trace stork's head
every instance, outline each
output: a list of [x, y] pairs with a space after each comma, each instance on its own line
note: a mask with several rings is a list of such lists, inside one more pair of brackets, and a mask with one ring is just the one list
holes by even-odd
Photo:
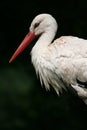
[[41, 34], [53, 28], [54, 28], [55, 33], [57, 30], [57, 24], [55, 19], [49, 14], [41, 14], [37, 16], [36, 16], [32, 22], [30, 28], [30, 32], [33, 32], [36, 36]]
[[57, 24], [55, 19], [49, 14], [41, 14], [37, 16], [36, 16], [32, 22], [30, 27], [29, 30], [28, 34], [26, 36], [20, 45], [15, 52], [11, 58], [9, 62], [12, 62], [21, 52], [22, 54], [22, 52], [29, 44], [37, 35], [41, 35], [43, 33], [47, 31], [52, 31], [53, 30], [55, 34], [57, 30]]

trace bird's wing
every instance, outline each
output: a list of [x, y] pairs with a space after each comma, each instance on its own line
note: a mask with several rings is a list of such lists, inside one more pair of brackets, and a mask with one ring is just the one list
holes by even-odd
[[67, 36], [63, 36], [59, 38], [54, 41], [53, 44], [50, 45], [51, 56], [53, 57], [53, 61], [52, 59], [55, 68], [54, 69], [55, 73], [61, 76], [64, 81], [68, 83], [66, 84], [73, 84], [73, 83], [81, 87], [80, 88], [84, 86], [84, 88], [86, 88], [87, 76], [87, 70], [86, 72], [87, 68], [87, 40], [81, 39], [77, 37]]
[[[69, 36], [63, 36], [59, 38], [54, 41], [52, 45], [51, 43], [51, 46], [54, 46], [56, 49], [58, 53], [59, 50], [63, 52], [60, 53], [65, 53], [65, 57], [67, 54], [68, 53], [70, 53], [71, 56], [75, 55], [76, 56], [82, 56], [87, 58], [87, 40], [82, 39], [77, 37]], [[73, 55], [71, 55], [72, 52]]]
[[[70, 90], [71, 88], [73, 92], [81, 98], [82, 98], [82, 99], [87, 105], [87, 40], [82, 39], [75, 37], [69, 37], [71, 36], [67, 37], [66, 36], [62, 37], [58, 38], [60, 39], [55, 40], [53, 44], [55, 47], [57, 51], [58, 52], [56, 57], [58, 57], [57, 61], [61, 63], [60, 64], [58, 63], [54, 64], [57, 65], [59, 64], [60, 68], [61, 69], [56, 70], [56, 71], [58, 74], [60, 70], [61, 75], [65, 81], [65, 82], [69, 83], [70, 87], [71, 85]], [[56, 67], [57, 69], [57, 66]]]
[[50, 49], [51, 53], [51, 58], [52, 56], [54, 64], [55, 68], [57, 68], [59, 73], [60, 69], [61, 69], [62, 73], [66, 73], [65, 74], [70, 76], [71, 73], [71, 77], [74, 72], [78, 77], [77, 79], [81, 81], [86, 82], [87, 80], [87, 70], [86, 72], [87, 68], [87, 40], [81, 39], [77, 37], [68, 36], [65, 36], [61, 37], [57, 39], [53, 42], [53, 45], [52, 43], [50, 47], [51, 51]]

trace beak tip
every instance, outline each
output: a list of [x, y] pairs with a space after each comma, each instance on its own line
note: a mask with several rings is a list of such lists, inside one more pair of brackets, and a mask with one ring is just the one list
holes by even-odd
[[10, 64], [13, 60], [13, 57], [11, 57], [9, 61]]
[[9, 64], [10, 63], [13, 61], [9, 60]]
[[10, 63], [11, 63], [10, 59], [9, 62]]

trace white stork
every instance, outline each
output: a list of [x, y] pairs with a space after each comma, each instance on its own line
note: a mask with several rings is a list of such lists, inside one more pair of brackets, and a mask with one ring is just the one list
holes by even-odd
[[55, 36], [57, 29], [58, 26], [56, 20], [49, 14], [41, 14], [37, 16], [36, 16], [32, 22], [30, 27], [29, 32], [24, 39], [20, 45], [11, 58], [9, 62], [11, 62], [22, 52], [37, 35], [40, 35], [40, 37], [34, 46], [31, 51], [31, 56], [32, 62], [35, 68], [37, 76], [38, 74], [42, 85], [44, 82], [45, 87], [49, 90], [50, 88], [50, 84], [54, 88], [58, 95], [61, 93], [63, 88], [66, 89], [70, 89], [74, 90], [81, 99], [87, 104], [87, 40], [82, 39], [77, 37], [69, 36], [62, 36], [54, 41], [51, 45], [51, 43]]

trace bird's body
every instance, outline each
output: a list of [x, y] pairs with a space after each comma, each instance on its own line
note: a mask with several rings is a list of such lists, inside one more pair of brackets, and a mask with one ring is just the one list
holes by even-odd
[[[37, 75], [39, 75], [41, 83], [42, 85], [44, 82], [46, 89], [50, 89], [50, 84], [56, 91], [58, 95], [60, 91], [61, 92], [62, 92], [62, 88], [66, 89], [67, 88], [73, 88], [82, 99], [86, 102], [87, 96], [87, 83], [86, 85], [87, 79], [87, 40], [82, 39], [77, 37], [69, 36], [63, 36], [57, 39], [52, 43], [51, 43], [53, 40], [57, 30], [57, 25], [56, 21], [51, 15], [47, 14], [43, 14], [36, 16], [32, 23], [31, 22], [30, 31], [36, 35], [41, 35], [40, 37], [33, 48], [32, 47], [31, 54], [32, 62], [35, 68]], [[10, 61], [11, 62], [16, 56], [13, 56]]]
[[[39, 75], [41, 83], [45, 83], [44, 84], [46, 88], [46, 89], [50, 89], [50, 85], [53, 86], [53, 87], [59, 96], [59, 92], [62, 92], [62, 88], [64, 88], [65, 89], [70, 87], [70, 84], [75, 90], [74, 86], [77, 86], [77, 88], [81, 86], [78, 86], [77, 79], [78, 79], [83, 82], [86, 82], [87, 80], [87, 71], [86, 73], [87, 65], [87, 40], [84, 40], [76, 37], [68, 36], [63, 36], [57, 39], [51, 44], [47, 47], [43, 49], [43, 44], [41, 49], [41, 47], [39, 48], [38, 46], [38, 51], [35, 45], [31, 52], [32, 62], [35, 68], [37, 75]], [[86, 97], [87, 97], [87, 92], [84, 90], [86, 89], [83, 85], [83, 88], [78, 88], [83, 90], [86, 92], [85, 96], [84, 93], [81, 93], [81, 96], [85, 98]], [[85, 46], [85, 50], [84, 48]]]

